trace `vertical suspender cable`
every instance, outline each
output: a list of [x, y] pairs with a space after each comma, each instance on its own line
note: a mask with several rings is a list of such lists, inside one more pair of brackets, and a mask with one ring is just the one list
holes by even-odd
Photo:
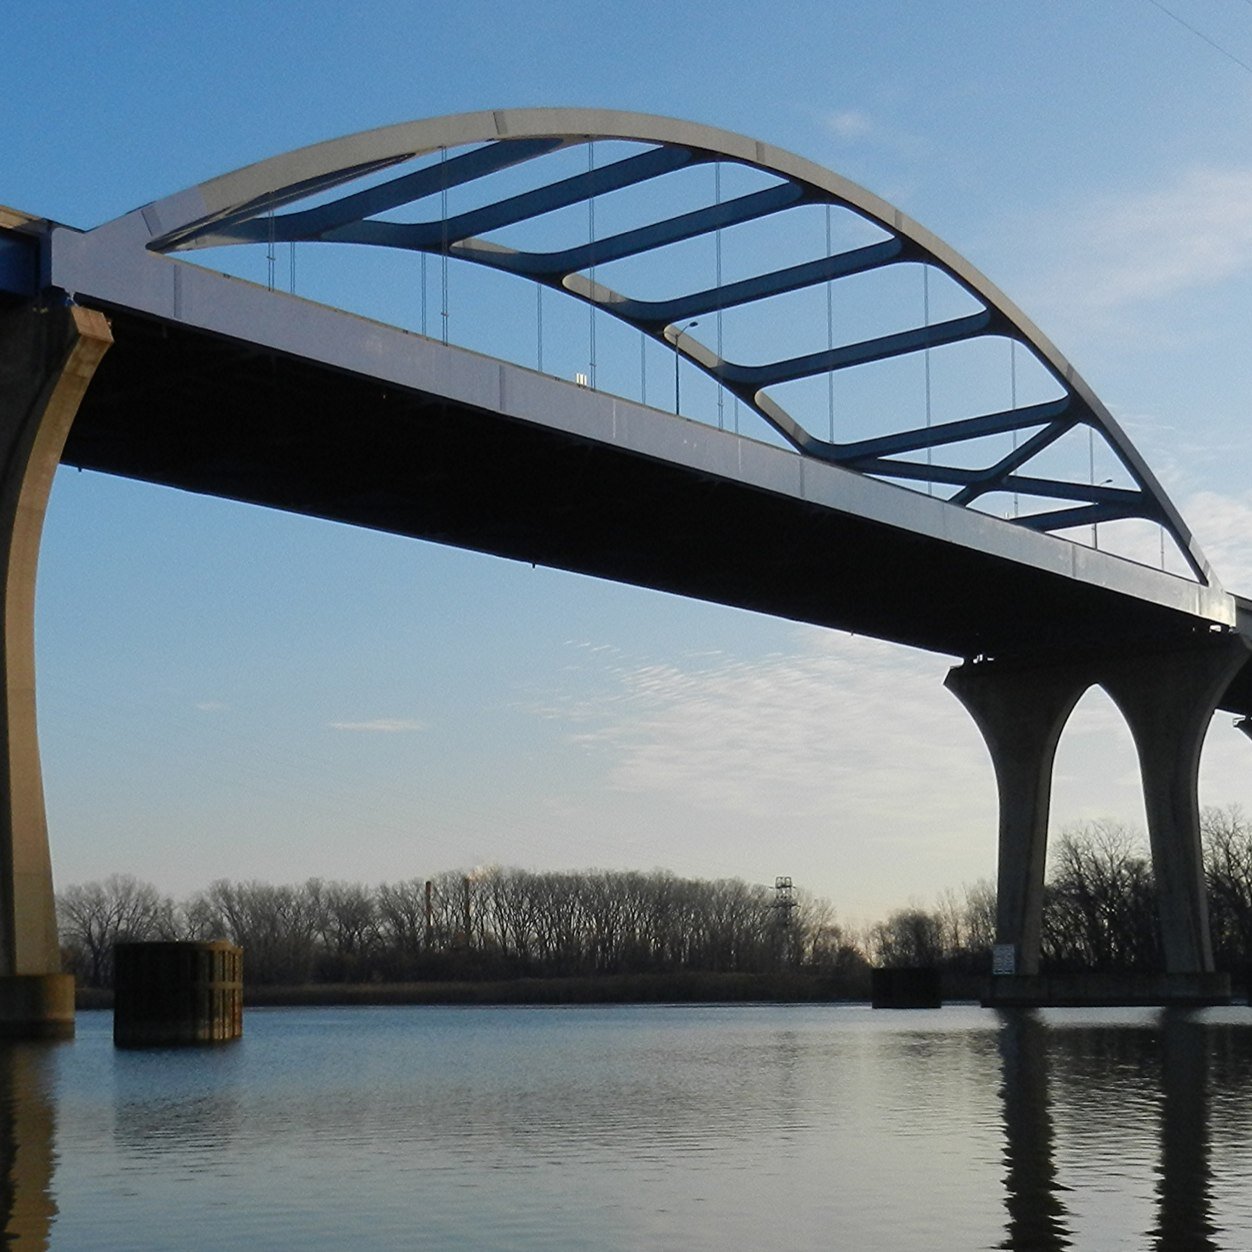
[[[591, 298], [589, 305], [589, 385], [592, 390], [597, 388], [596, 371], [596, 272], [594, 246], [595, 236], [595, 198], [594, 189], [588, 199], [588, 238], [591, 260], [589, 271]], [[590, 177], [594, 172], [595, 140], [588, 138], [588, 171]]]
[[537, 304], [537, 369], [540, 373], [543, 370], [543, 287], [541, 284], [536, 286]]
[[[827, 345], [828, 352], [832, 352], [834, 344], [833, 317], [833, 281], [828, 278], [826, 282], [826, 293]], [[834, 395], [834, 372], [832, 368], [827, 375], [829, 442], [833, 445], [835, 438]], [[832, 254], [832, 229], [831, 220], [832, 206], [828, 203], [825, 207], [825, 254], [828, 260]]]
[[420, 256], [421, 309], [421, 334], [426, 337], [428, 331], [427, 269], [427, 253], [423, 251]]
[[[1088, 425], [1089, 480], [1089, 484], [1094, 488], [1094, 425]], [[1098, 549], [1098, 523], [1092, 522], [1092, 547]]]
[[[723, 277], [722, 264], [722, 232], [720, 225], [715, 232], [715, 280], [718, 303], [716, 317], [716, 349], [719, 373], [724, 356], [723, 345], [723, 314], [721, 290]], [[725, 390], [719, 378], [717, 394], [718, 426], [719, 430], [725, 429], [724, 412]], [[721, 162], [717, 160], [714, 164], [714, 182], [715, 204], [721, 206]]]
[[[925, 388], [925, 406], [926, 428], [930, 430], [932, 421], [931, 368], [929, 338], [927, 333], [924, 354]], [[928, 332], [930, 324], [929, 267], [923, 263], [923, 302], [924, 324]], [[933, 465], [933, 447], [927, 444], [927, 466], [929, 471]], [[928, 495], [934, 495], [934, 480], [928, 472], [927, 485]]]
[[267, 282], [268, 290], [272, 292], [275, 288], [276, 255], [275, 248], [275, 219], [274, 210], [271, 205], [267, 215]]
[[[1010, 339], [1010, 376], [1011, 408], [1014, 412], [1017, 407], [1017, 390], [1016, 355], [1017, 343], [1016, 339]], [[1015, 490], [1013, 496], [1013, 515], [1015, 519], [1019, 517], [1019, 493]], [[1019, 433], [1016, 427], [1013, 432], [1012, 443], [1014, 454], [1017, 450]], [[1014, 459], [1013, 471], [1016, 475], [1017, 467]]]
[[646, 408], [647, 402], [647, 373], [646, 369], [647, 353], [647, 334], [640, 331], [640, 362], [641, 384], [641, 402]]
[[440, 147], [441, 178], [441, 301], [442, 341], [446, 346], [449, 341], [449, 303], [448, 272], [449, 241], [448, 224], [448, 193], [446, 171], [448, 156], [446, 145]]
[[290, 253], [289, 260], [290, 264], [289, 273], [289, 286], [290, 292], [293, 296], [296, 291], [296, 242], [293, 238], [290, 243]]

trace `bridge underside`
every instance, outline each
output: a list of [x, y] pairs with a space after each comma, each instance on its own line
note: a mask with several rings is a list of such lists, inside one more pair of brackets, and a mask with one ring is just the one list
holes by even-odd
[[[1196, 640], [1196, 618], [1089, 582], [1046, 573], [987, 553], [591, 439], [132, 313], [109, 308], [114, 343], [86, 395], [61, 458], [67, 464], [570, 570], [895, 641], [953, 656], [1040, 657], [1121, 647], [1130, 639], [1145, 650]], [[1240, 675], [1222, 703], [1234, 712], [1252, 713], [1252, 683]], [[679, 441], [689, 424], [669, 417]]]

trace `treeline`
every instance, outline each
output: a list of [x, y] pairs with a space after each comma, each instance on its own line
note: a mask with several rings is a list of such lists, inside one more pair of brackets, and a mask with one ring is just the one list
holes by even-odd
[[[56, 898], [65, 965], [85, 987], [111, 985], [113, 944], [124, 939], [227, 939], [244, 947], [250, 984], [362, 983], [694, 973], [758, 974], [802, 971], [822, 975], [842, 994], [860, 994], [868, 966], [937, 965], [959, 980], [988, 974], [995, 927], [995, 888], [986, 880], [943, 894], [932, 908], [913, 904], [856, 934], [838, 923], [829, 903], [800, 894], [786, 907], [774, 889], [737, 880], [697, 881], [662, 872], [535, 872], [495, 868], [470, 875], [455, 871], [376, 887], [315, 879], [289, 886], [221, 880], [179, 903], [128, 875], [66, 889]], [[1154, 875], [1142, 836], [1107, 820], [1067, 829], [1052, 845], [1044, 902], [1042, 960], [1044, 971], [1160, 971], [1162, 964]], [[1202, 833], [1213, 942], [1218, 967], [1241, 977], [1252, 962], [1252, 821], [1234, 807], [1204, 811]]]
[[[1155, 879], [1144, 837], [1122, 824], [1100, 820], [1067, 829], [1051, 844], [1042, 918], [1041, 966], [1044, 972], [1159, 972], [1163, 967]], [[994, 939], [995, 893], [989, 882], [965, 888], [962, 898], [946, 892], [936, 908], [912, 907], [899, 910], [868, 931], [866, 954], [879, 965], [937, 965], [956, 972], [986, 974], [990, 968], [990, 950]], [[1242, 979], [1252, 962], [1252, 822], [1239, 807], [1205, 809], [1201, 829], [1212, 939], [1217, 967]]]
[[784, 905], [774, 889], [735, 880], [686, 880], [665, 872], [538, 873], [514, 869], [494, 869], [469, 875], [455, 871], [376, 887], [315, 879], [289, 886], [221, 880], [180, 903], [128, 875], [68, 888], [56, 898], [65, 965], [86, 987], [111, 985], [113, 944], [125, 940], [225, 938], [244, 947], [249, 983], [286, 984], [589, 976], [684, 972], [757, 973], [804, 969], [836, 974], [864, 969], [862, 952], [836, 922], [829, 904], [800, 894]]

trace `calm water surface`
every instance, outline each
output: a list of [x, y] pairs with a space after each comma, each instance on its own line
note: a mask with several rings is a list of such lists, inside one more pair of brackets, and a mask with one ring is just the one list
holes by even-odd
[[0, 1048], [0, 1223], [7, 1247], [68, 1249], [349, 1248], [516, 1249], [1030, 1249], [1252, 1249], [1252, 1012], [1244, 1008], [1169, 1015], [1155, 1010], [1058, 1010], [1012, 1015], [955, 1006], [936, 1012], [879, 1012], [847, 1006], [439, 1008], [249, 1010], [243, 1042], [207, 1051], [115, 1052], [109, 1014], [82, 1014], [73, 1044]]

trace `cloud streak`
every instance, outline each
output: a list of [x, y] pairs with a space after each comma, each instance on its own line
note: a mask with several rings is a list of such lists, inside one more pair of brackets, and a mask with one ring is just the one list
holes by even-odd
[[1194, 289], [1212, 286], [1252, 268], [1252, 168], [1195, 167], [1180, 173], [1174, 182], [1140, 191], [1100, 197], [1056, 231], [1061, 241], [1060, 255], [1070, 262], [1053, 268], [1048, 286], [1052, 297], [1107, 314]]
[[824, 115], [824, 120], [827, 127], [834, 135], [843, 140], [858, 140], [872, 136], [877, 129], [869, 116], [861, 110], [848, 108], [831, 112]]
[[339, 721], [327, 723], [328, 728], [340, 731], [359, 733], [379, 733], [388, 734], [421, 732], [427, 729], [426, 724], [414, 719], [388, 718], [379, 718], [365, 721]]
[[542, 714], [567, 721], [570, 740], [603, 760], [610, 787], [620, 792], [665, 798], [703, 812], [776, 819], [781, 823], [839, 815], [881, 831], [889, 839], [906, 825], [916, 829], [919, 811], [937, 828], [966, 818], [971, 790], [988, 790], [976, 733], [957, 703], [940, 686], [948, 662], [885, 643], [799, 627], [795, 650], [746, 661], [723, 653], [693, 655], [673, 662], [630, 664], [618, 656], [606, 661], [605, 682], [596, 694], [547, 704]]
[[1228, 495], [1212, 491], [1202, 491], [1190, 496], [1182, 510], [1219, 578], [1228, 589], [1252, 595], [1252, 492]]

